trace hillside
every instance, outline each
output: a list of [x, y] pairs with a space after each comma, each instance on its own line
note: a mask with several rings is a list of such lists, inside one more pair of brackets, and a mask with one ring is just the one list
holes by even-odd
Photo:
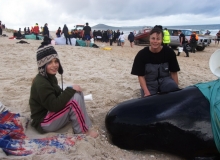
[[102, 30], [106, 30], [110, 29], [111, 30], [115, 30], [119, 29], [119, 31], [121, 27], [116, 27], [110, 26], [103, 24], [98, 24], [94, 26], [92, 26], [92, 30], [93, 29], [99, 30], [97, 29]]

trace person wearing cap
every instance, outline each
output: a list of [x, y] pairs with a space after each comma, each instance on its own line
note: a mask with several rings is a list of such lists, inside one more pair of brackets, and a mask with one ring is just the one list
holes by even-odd
[[31, 113], [31, 117], [32, 121], [31, 124], [37, 131], [41, 133], [54, 132], [58, 130], [63, 127], [70, 121], [72, 126], [73, 132], [76, 134], [85, 134], [95, 138], [98, 136], [98, 133], [92, 129], [92, 124], [86, 111], [83, 92], [79, 85], [73, 85], [63, 89], [63, 81], [62, 83], [62, 90], [58, 84], [58, 81], [56, 77], [57, 71], [61, 76], [61, 82], [62, 80], [63, 69], [60, 60], [56, 51], [53, 46], [44, 41], [40, 47], [38, 48], [36, 57], [37, 59], [37, 64], [39, 73], [37, 74], [32, 83], [30, 94], [29, 102]]

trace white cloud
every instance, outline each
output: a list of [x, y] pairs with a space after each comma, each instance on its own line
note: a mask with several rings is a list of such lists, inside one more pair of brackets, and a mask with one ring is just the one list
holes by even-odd
[[171, 25], [179, 25], [214, 24], [219, 23], [220, 9], [218, 6], [219, 0], [214, 0], [210, 1], [204, 0], [200, 2], [196, 0], [187, 1], [175, 0], [163, 1], [141, 0], [136, 1], [130, 0], [82, 0], [78, 1], [68, 0], [63, 1], [53, 0], [40, 0], [36, 1], [24, 0], [5, 0], [7, 1], [0, 0], [0, 19], [6, 27], [15, 29], [33, 26], [37, 22], [41, 27], [47, 22], [50, 30], [56, 30], [59, 26], [62, 27], [65, 23], [70, 28], [77, 24], [84, 24], [89, 21], [90, 27], [100, 23], [115, 26], [139, 26], [148, 25], [153, 26], [157, 24], [168, 26]]

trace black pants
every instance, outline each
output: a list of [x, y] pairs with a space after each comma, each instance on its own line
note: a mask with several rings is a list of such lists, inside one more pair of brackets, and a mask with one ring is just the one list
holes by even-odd
[[2, 29], [0, 27], [0, 35], [2, 35]]
[[64, 35], [66, 39], [66, 43], [68, 46], [68, 38], [71, 46], [72, 45], [71, 42], [70, 36], [68, 35]]
[[110, 46], [112, 46], [113, 39], [110, 39]]
[[[189, 55], [188, 51], [186, 47], [187, 43], [185, 43], [181, 46], [183, 46], [183, 50], [186, 54], [186, 57], [189, 57]], [[180, 52], [178, 52], [177, 56], [181, 55], [180, 54]]]
[[38, 34], [36, 33], [35, 32], [36, 38], [36, 40], [39, 40]]
[[197, 44], [195, 43], [190, 43], [191, 48], [191, 52], [194, 53], [195, 53], [195, 48], [196, 50]]

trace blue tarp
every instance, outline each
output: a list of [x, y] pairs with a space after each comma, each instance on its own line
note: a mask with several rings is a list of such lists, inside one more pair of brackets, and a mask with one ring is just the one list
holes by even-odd
[[220, 153], [220, 79], [217, 79], [217, 80], [204, 83], [199, 83], [195, 85], [203, 94], [209, 101], [210, 103], [210, 110], [211, 118], [212, 130], [215, 143], [218, 150]]
[[[36, 40], [36, 35], [32, 34], [28, 35], [25, 35], [25, 39], [31, 39]], [[39, 39], [39, 40], [43, 40], [43, 36], [38, 35]]]
[[[76, 41], [80, 47], [81, 46], [86, 47], [86, 42], [82, 40], [78, 40], [78, 38]], [[94, 46], [93, 45], [93, 43], [90, 43], [90, 47]]]

